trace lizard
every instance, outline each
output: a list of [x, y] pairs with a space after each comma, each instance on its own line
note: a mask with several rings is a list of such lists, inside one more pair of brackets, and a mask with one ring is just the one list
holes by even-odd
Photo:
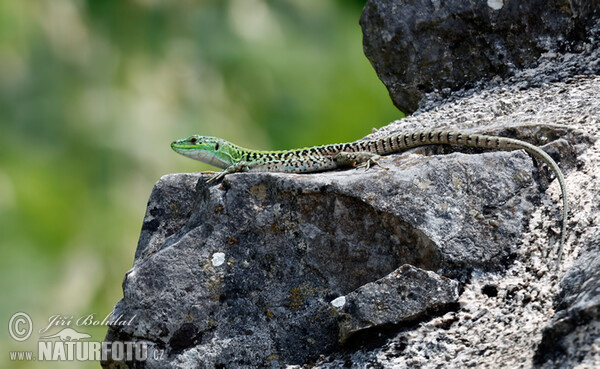
[[563, 202], [561, 235], [558, 256], [558, 264], [561, 260], [566, 233], [568, 210], [567, 190], [563, 174], [557, 163], [542, 149], [527, 142], [511, 138], [445, 130], [421, 130], [388, 135], [378, 139], [360, 140], [348, 143], [330, 144], [289, 150], [263, 151], [247, 149], [217, 137], [195, 135], [171, 142], [171, 149], [182, 155], [222, 169], [224, 170], [208, 178], [207, 183], [216, 182], [228, 174], [239, 172], [271, 172], [306, 173], [331, 170], [346, 167], [363, 167], [367, 169], [372, 165], [378, 165], [377, 160], [383, 155], [391, 154], [426, 145], [448, 145], [467, 146], [497, 150], [523, 150], [540, 160], [551, 168], [559, 182]]

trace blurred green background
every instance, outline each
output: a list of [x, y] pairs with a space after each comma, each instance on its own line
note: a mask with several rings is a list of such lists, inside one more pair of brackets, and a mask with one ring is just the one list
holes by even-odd
[[[76, 317], [93, 313], [102, 320], [122, 296], [121, 280], [132, 263], [148, 197], [154, 184], [163, 174], [214, 169], [171, 152], [170, 141], [195, 134], [220, 136], [246, 147], [261, 149], [281, 149], [355, 140], [403, 115], [393, 106], [384, 88], [362, 52], [362, 36], [358, 21], [365, 1], [279, 0], [180, 1], [154, 0], [0, 0], [0, 268], [2, 296], [1, 313], [5, 328], [12, 314], [22, 310], [32, 317], [35, 329], [30, 339], [21, 343], [11, 339], [6, 328], [0, 330], [0, 367], [99, 367], [97, 363], [58, 363], [10, 362], [8, 350], [37, 350], [38, 332], [53, 314]], [[78, 329], [102, 341], [106, 327]]]

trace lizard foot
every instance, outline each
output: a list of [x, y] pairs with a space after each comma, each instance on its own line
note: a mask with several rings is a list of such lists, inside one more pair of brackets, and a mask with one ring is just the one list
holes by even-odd
[[231, 173], [242, 172], [246, 172], [250, 169], [247, 163], [243, 161], [234, 164], [228, 167], [222, 171], [210, 177], [205, 181], [208, 183], [213, 183], [218, 181], [224, 177], [226, 175]]
[[207, 179], [206, 178], [206, 183], [213, 183], [218, 181], [224, 177], [226, 173], [224, 172], [226, 171], [221, 171], [223, 172], [219, 172], [211, 176]]
[[339, 152], [334, 158], [335, 162], [340, 166], [352, 166], [358, 168], [365, 168], [368, 170], [372, 165], [376, 165], [384, 169], [388, 170], [389, 168], [384, 167], [377, 162], [382, 157], [376, 154], [368, 152]]
[[368, 170], [373, 164], [373, 166], [377, 166], [385, 170], [389, 170], [389, 168], [381, 165], [378, 161], [381, 157], [378, 155], [376, 155], [369, 158], [365, 161], [361, 162], [357, 165], [356, 164], [356, 168], [365, 168], [365, 170]]

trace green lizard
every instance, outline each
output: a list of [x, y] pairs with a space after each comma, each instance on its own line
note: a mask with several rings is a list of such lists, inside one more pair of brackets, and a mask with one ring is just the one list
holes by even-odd
[[207, 182], [217, 181], [230, 173], [251, 171], [256, 172], [273, 172], [304, 173], [331, 170], [342, 167], [355, 166], [368, 168], [377, 162], [381, 155], [386, 155], [425, 145], [456, 145], [469, 146], [499, 150], [524, 150], [548, 165], [556, 175], [561, 188], [563, 203], [561, 237], [558, 258], [560, 263], [566, 235], [566, 225], [568, 209], [567, 191], [563, 175], [558, 165], [548, 154], [538, 147], [523, 141], [510, 138], [441, 130], [424, 130], [390, 135], [381, 139], [363, 140], [347, 143], [323, 145], [290, 150], [270, 151], [262, 151], [246, 149], [219, 138], [214, 137], [194, 135], [187, 138], [172, 142], [171, 146], [173, 150], [180, 154], [225, 170], [210, 177]]

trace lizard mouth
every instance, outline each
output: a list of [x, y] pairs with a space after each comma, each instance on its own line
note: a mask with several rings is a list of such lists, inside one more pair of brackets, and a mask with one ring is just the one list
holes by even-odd
[[173, 141], [171, 144], [171, 148], [175, 151], [183, 154], [186, 150], [190, 150], [195, 148], [195, 146], [183, 141]]
[[229, 166], [228, 162], [219, 157], [215, 152], [210, 152], [191, 145], [187, 142], [173, 141], [171, 144], [171, 148], [177, 153], [192, 159], [197, 160], [210, 165], [223, 169]]

